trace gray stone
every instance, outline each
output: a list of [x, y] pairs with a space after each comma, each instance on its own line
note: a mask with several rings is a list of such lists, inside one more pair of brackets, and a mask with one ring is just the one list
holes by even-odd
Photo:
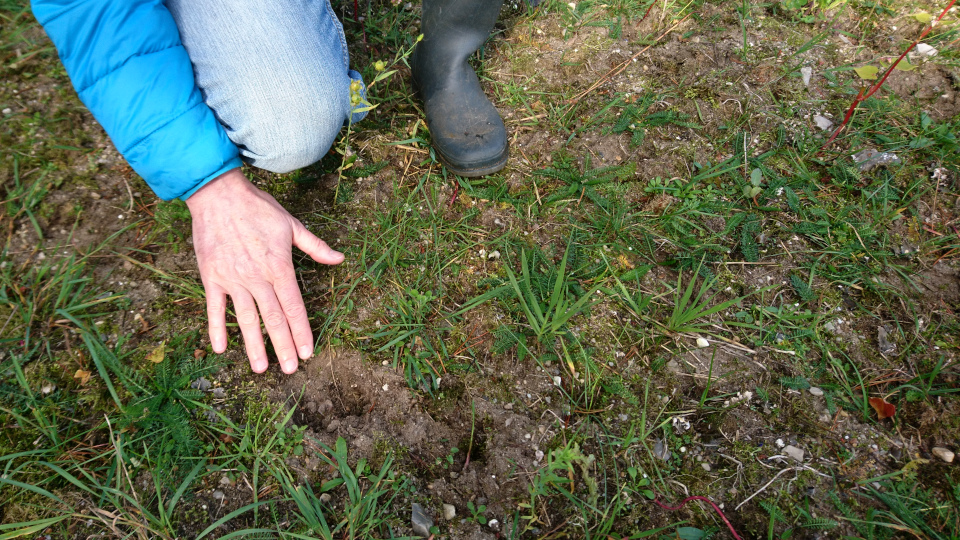
[[896, 351], [896, 346], [889, 338], [890, 333], [885, 327], [881, 326], [878, 329], [878, 346], [881, 354], [890, 354]]
[[703, 462], [702, 464], [701, 462], [701, 467], [707, 472], [711, 472], [711, 467], [709, 463]]
[[805, 452], [801, 449], [791, 445], [787, 445], [783, 450], [784, 454], [798, 462], [803, 462]]
[[658, 439], [655, 444], [653, 450], [654, 456], [661, 460], [666, 461], [671, 458], [672, 454], [666, 444], [663, 440]]
[[340, 426], [340, 421], [336, 419], [332, 419], [327, 425], [324, 429], [329, 433], [335, 432]]
[[808, 389], [809, 393], [815, 396], [819, 397], [824, 395], [824, 394], [823, 390], [817, 387], [812, 387]]
[[324, 493], [319, 496], [320, 503], [329, 504], [332, 499], [332, 496], [328, 493]]
[[952, 463], [955, 457], [955, 453], [946, 448], [942, 447], [935, 447], [931, 449], [931, 453], [943, 461], [947, 463]]
[[413, 532], [419, 536], [424, 537], [430, 537], [430, 530], [434, 525], [433, 520], [429, 517], [419, 503], [413, 503], [411, 509], [411, 521]]
[[212, 383], [205, 378], [201, 377], [191, 383], [191, 387], [198, 390], [206, 392], [212, 387]]
[[872, 148], [866, 148], [851, 156], [861, 172], [867, 172], [877, 167], [900, 163], [900, 159], [894, 154], [890, 152], [879, 152]]
[[443, 504], [442, 507], [444, 520], [449, 521], [453, 520], [456, 516], [456, 509], [454, 505], [450, 504]]
[[329, 413], [333, 410], [334, 406], [332, 401], [328, 399], [324, 401], [317, 405], [317, 409], [316, 412], [322, 415], [325, 415]]
[[219, 490], [215, 490], [212, 494], [213, 498], [217, 500], [222, 500], [226, 497], [225, 496], [223, 492]]
[[214, 398], [219, 399], [225, 399], [226, 397], [226, 393], [225, 389], [221, 387], [218, 387], [213, 389], [213, 394]]

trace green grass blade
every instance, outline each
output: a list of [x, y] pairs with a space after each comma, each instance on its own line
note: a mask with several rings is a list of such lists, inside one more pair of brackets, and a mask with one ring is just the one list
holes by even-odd
[[71, 514], [64, 515], [27, 522], [0, 525], [0, 531], [19, 527], [23, 528], [0, 534], [0, 540], [9, 540], [29, 535], [33, 535], [45, 529], [53, 526], [71, 517]]

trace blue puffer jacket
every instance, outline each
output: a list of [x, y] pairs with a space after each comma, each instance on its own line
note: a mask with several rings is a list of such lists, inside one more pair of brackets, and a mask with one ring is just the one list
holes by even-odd
[[81, 100], [87, 106], [135, 171], [142, 176], [158, 196], [164, 199], [186, 198], [207, 182], [241, 164], [237, 149], [202, 98], [196, 85], [190, 60], [182, 44], [174, 21], [162, 0], [32, 0], [33, 12], [54, 43]]

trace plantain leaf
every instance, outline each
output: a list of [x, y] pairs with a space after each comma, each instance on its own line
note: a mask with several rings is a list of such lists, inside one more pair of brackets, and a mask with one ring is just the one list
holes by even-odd
[[878, 69], [876, 66], [869, 65], [865, 65], [854, 69], [858, 76], [864, 79], [869, 80], [873, 80], [877, 79]]

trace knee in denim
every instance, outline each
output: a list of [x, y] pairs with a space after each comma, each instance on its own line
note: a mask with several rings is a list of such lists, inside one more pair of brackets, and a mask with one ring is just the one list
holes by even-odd
[[251, 124], [242, 130], [246, 135], [238, 142], [242, 152], [253, 165], [277, 173], [285, 173], [313, 164], [324, 156], [333, 144], [349, 113], [349, 97], [343, 92], [328, 91], [311, 96], [291, 95], [275, 100], [269, 110], [256, 111], [251, 119]]

